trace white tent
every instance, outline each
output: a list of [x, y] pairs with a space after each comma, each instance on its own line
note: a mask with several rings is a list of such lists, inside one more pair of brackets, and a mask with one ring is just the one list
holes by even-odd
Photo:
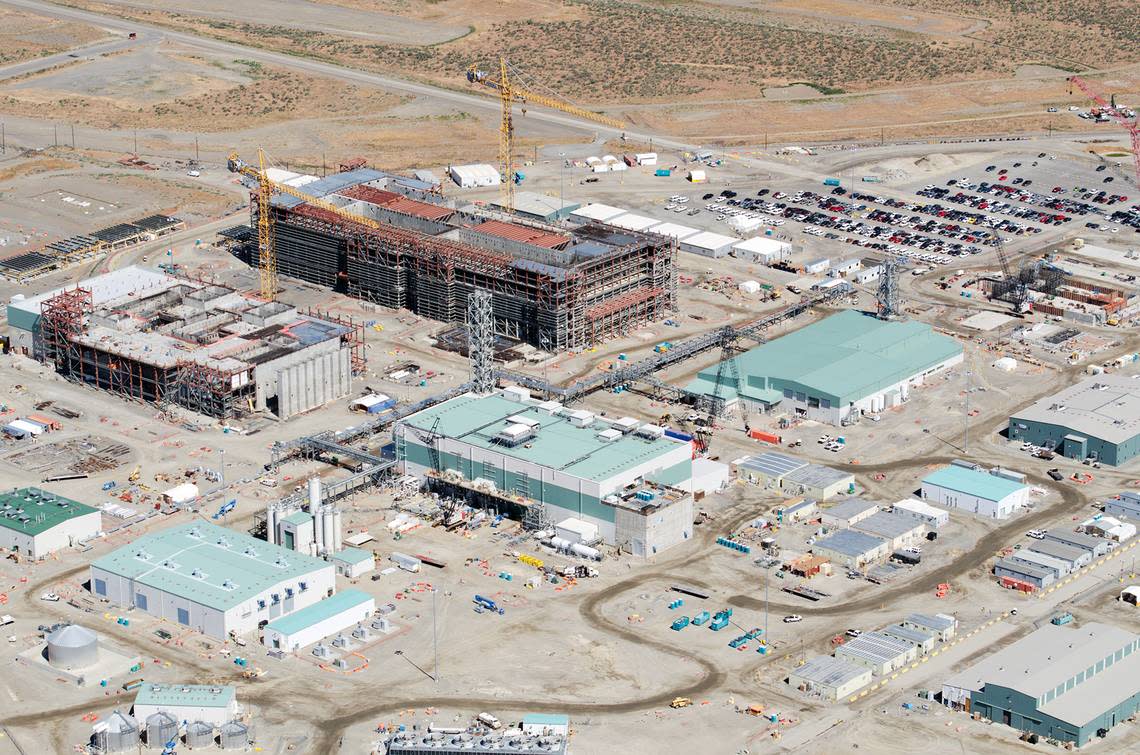
[[471, 188], [495, 186], [501, 184], [501, 178], [497, 168], [488, 164], [470, 164], [450, 166], [449, 173], [453, 181], [461, 188]]
[[996, 369], [1006, 372], [1012, 372], [1016, 370], [1018, 366], [1017, 360], [1007, 356], [1004, 356], [993, 362], [991, 366]]
[[163, 492], [163, 498], [169, 503], [177, 505], [194, 501], [199, 497], [199, 489], [195, 484], [187, 482]]

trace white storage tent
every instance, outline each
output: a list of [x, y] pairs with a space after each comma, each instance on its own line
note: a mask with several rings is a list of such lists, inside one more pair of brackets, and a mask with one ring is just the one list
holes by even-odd
[[461, 188], [473, 188], [495, 186], [501, 184], [501, 177], [497, 168], [488, 164], [470, 164], [466, 165], [454, 165], [449, 168], [449, 174], [454, 182]]
[[726, 256], [737, 241], [735, 238], [712, 232], [702, 232], [681, 240], [679, 246], [680, 250], [713, 258], [720, 258]]
[[729, 218], [727, 224], [735, 231], [742, 234], [753, 232], [764, 224], [760, 218], [755, 216], [741, 215], [737, 215]]
[[163, 492], [163, 498], [169, 503], [177, 505], [194, 501], [199, 497], [199, 489], [195, 484], [187, 482], [167, 490]]
[[735, 257], [766, 263], [778, 261], [789, 256], [791, 252], [791, 244], [771, 238], [762, 236], [757, 236], [734, 245], [732, 253]]
[[658, 219], [631, 213], [627, 213], [616, 217], [608, 221], [611, 225], [628, 230], [635, 231], [643, 231], [661, 223]]
[[577, 221], [582, 222], [590, 221], [609, 222], [618, 217], [627, 214], [627, 210], [600, 203], [592, 203], [581, 207], [570, 213], [570, 218]]
[[660, 224], [647, 229], [650, 232], [671, 237], [679, 241], [683, 240], [701, 233], [699, 229], [666, 222]]

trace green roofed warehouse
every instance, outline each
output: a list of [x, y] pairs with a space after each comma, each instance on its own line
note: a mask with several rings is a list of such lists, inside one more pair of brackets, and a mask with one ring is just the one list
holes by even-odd
[[[729, 404], [744, 399], [752, 411], [768, 412], [777, 409], [790, 415], [838, 425], [863, 413], [874, 413], [898, 405], [907, 399], [911, 387], [923, 384], [927, 376], [962, 362], [963, 347], [952, 338], [935, 333], [929, 325], [912, 321], [887, 321], [853, 310], [846, 310], [734, 357], [740, 377], [739, 396], [728, 370], [722, 371], [720, 396]], [[700, 394], [716, 395], [717, 364], [699, 372], [686, 389]]]
[[606, 418], [582, 409], [567, 409], [557, 402], [532, 399], [527, 390], [514, 386], [486, 395], [466, 394], [403, 419], [394, 430], [397, 459], [407, 474], [427, 476], [433, 485], [465, 497], [472, 503], [526, 517], [542, 510], [551, 524], [573, 517], [595, 525], [602, 540], [638, 556], [651, 556], [692, 536], [692, 499], [688, 492], [692, 476], [692, 445], [666, 435], [664, 428], [628, 418]]
[[223, 640], [230, 634], [248, 634], [268, 622], [315, 604], [335, 590], [335, 577], [333, 564], [200, 520], [147, 534], [93, 562], [90, 568], [92, 594], [119, 606], [134, 608]]
[[101, 528], [101, 515], [97, 509], [37, 488], [22, 488], [0, 494], [0, 548], [17, 553], [26, 558], [39, 559], [61, 549], [96, 536]]

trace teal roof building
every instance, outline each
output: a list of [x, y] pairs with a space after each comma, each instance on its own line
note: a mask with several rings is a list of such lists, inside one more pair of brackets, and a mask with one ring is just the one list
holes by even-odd
[[332, 564], [202, 520], [147, 534], [91, 563], [91, 589], [94, 595], [120, 606], [129, 606], [218, 638], [246, 633], [272, 620], [311, 605], [334, 591], [335, 576]]
[[[553, 523], [572, 516], [595, 523], [603, 540], [610, 544], [627, 542], [636, 555], [640, 542], [647, 554], [687, 538], [693, 518], [682, 511], [663, 513], [681, 501], [692, 477], [692, 450], [690, 442], [667, 436], [664, 429], [627, 417], [603, 417], [582, 409], [569, 409], [556, 402], [532, 399], [524, 388], [512, 387], [488, 395], [465, 394], [403, 419], [394, 430], [396, 457], [407, 474], [431, 478], [434, 485], [458, 486], [485, 503], [513, 516], [540, 502]], [[646, 519], [677, 516], [677, 527], [657, 521], [653, 534], [646, 533]], [[691, 512], [691, 496], [681, 508]]]
[[34, 559], [39, 559], [66, 547], [95, 537], [101, 529], [101, 514], [97, 509], [38, 488], [30, 487], [0, 493], [0, 548]]
[[[953, 338], [935, 333], [929, 325], [913, 321], [888, 321], [854, 310], [845, 310], [734, 357], [740, 378], [740, 394], [731, 383], [731, 370], [722, 370], [720, 396], [730, 403], [743, 399], [758, 411], [778, 410], [797, 416], [838, 425], [854, 414], [876, 412], [898, 405], [908, 398], [910, 388], [923, 383], [926, 377], [962, 361], [963, 347]], [[686, 390], [707, 395], [716, 395], [718, 364], [699, 372]]]

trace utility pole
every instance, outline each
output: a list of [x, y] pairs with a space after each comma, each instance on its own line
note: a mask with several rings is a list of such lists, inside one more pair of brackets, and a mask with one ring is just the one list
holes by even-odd
[[199, 163], [200, 159], [199, 154], [199, 141], [197, 136], [195, 136], [195, 163]]
[[6, 127], [6, 124], [0, 124], [0, 153], [6, 154], [6, 135], [5, 131]]
[[561, 220], [564, 209], [564, 178], [565, 156], [564, 152], [559, 152], [560, 166], [560, 192], [559, 197], [560, 201], [557, 219]]
[[433, 681], [438, 684], [439, 679], [438, 662], [438, 640], [437, 617], [437, 603], [438, 589], [433, 587], [432, 591], [433, 599], [433, 644], [434, 664]]
[[769, 626], [769, 586], [771, 575], [771, 564], [765, 570], [766, 577], [765, 580], [765, 605], [764, 628], [764, 644], [770, 647]]
[[133, 147], [133, 153], [136, 159], [138, 155], [137, 138], [137, 129], [135, 129], [133, 133], [134, 134]]
[[970, 405], [971, 375], [971, 370], [967, 369], [965, 372], [966, 384], [965, 406], [964, 425], [964, 429], [963, 452], [968, 455]]
[[75, 129], [74, 124], [70, 124], [71, 136], [71, 144], [73, 151], [76, 147], [75, 138]]
[[58, 147], [58, 125], [53, 123], [53, 147]]

